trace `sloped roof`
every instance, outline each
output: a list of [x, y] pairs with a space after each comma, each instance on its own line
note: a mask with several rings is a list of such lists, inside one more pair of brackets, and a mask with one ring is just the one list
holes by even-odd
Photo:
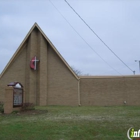
[[48, 41], [50, 45], [59, 57], [64, 63], [70, 71], [74, 76], [77, 80], [78, 79], [80, 78], [77, 76], [69, 65], [58, 51], [49, 39], [42, 30], [37, 23], [35, 23], [30, 30], [20, 45], [10, 60], [0, 75], [0, 79], [2, 77], [5, 72], [8, 68], [10, 64], [14, 59], [18, 53], [22, 48], [24, 45], [24, 44], [30, 35], [31, 33], [34, 29], [35, 28], [36, 28], [40, 31], [43, 36], [47, 41], [47, 43]]

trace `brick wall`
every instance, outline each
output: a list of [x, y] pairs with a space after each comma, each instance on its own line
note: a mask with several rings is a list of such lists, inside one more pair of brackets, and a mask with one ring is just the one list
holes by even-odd
[[126, 101], [126, 104], [129, 105], [140, 105], [139, 99], [140, 97], [140, 76], [136, 76], [116, 77], [109, 77], [105, 76], [107, 77], [86, 77], [85, 79], [83, 76], [80, 80], [80, 88], [81, 104], [84, 105], [106, 106], [117, 105], [124, 105], [124, 101]]
[[54, 51], [51, 47], [48, 47], [48, 104], [51, 105], [78, 105], [78, 81], [71, 72]]
[[9, 67], [5, 72], [3, 76], [1, 77], [0, 82], [0, 101], [4, 101], [4, 97], [5, 89], [8, 83], [9, 84], [11, 82], [17, 81], [23, 84], [24, 87], [25, 85], [25, 73], [26, 57], [26, 43], [23, 48], [17, 55], [10, 65], [9, 66]]
[[[4, 98], [5, 88], [8, 83], [16, 81], [20, 82], [24, 87], [24, 102], [28, 102], [33, 103], [37, 105], [49, 105], [47, 104], [54, 105], [78, 105], [78, 81], [77, 79], [71, 72], [52, 47], [49, 43], [37, 28], [34, 28], [33, 30], [23, 45], [21, 50], [17, 53], [13, 60], [8, 67], [3, 75], [0, 80], [0, 101], [4, 101]], [[37, 70], [35, 71], [30, 69], [30, 61], [34, 56], [38, 56], [37, 57], [40, 61], [37, 66]]]
[[[127, 76], [123, 77], [119, 76], [89, 77], [80, 77], [80, 82], [78, 82], [78, 78], [73, 74], [57, 51], [53, 48], [51, 44], [45, 37], [37, 27], [34, 28], [25, 41], [22, 45], [20, 50], [16, 54], [12, 61], [0, 79], [0, 101], [4, 101], [4, 97], [5, 89], [6, 85], [11, 82], [17, 81], [23, 84], [24, 88], [24, 102], [28, 102], [33, 103], [37, 105], [71, 105], [76, 106], [80, 104], [83, 105], [93, 105], [102, 106], [119, 105], [123, 105], [125, 100], [127, 105], [140, 105], [139, 99], [140, 97], [140, 76]], [[35, 55], [40, 61], [36, 71], [30, 69], [30, 61]]]

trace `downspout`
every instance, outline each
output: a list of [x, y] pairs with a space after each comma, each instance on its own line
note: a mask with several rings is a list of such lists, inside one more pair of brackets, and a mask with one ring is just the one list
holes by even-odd
[[80, 89], [80, 77], [78, 80], [78, 105], [81, 106], [81, 102]]

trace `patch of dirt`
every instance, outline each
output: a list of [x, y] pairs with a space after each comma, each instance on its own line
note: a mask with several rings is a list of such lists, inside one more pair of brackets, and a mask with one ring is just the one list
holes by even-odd
[[18, 112], [15, 114], [20, 115], [33, 115], [44, 114], [48, 112], [47, 110], [26, 110]]

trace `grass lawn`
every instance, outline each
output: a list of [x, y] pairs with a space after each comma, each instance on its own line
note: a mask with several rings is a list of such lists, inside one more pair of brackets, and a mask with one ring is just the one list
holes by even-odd
[[140, 107], [130, 106], [108, 107], [77, 107], [57, 106], [47, 106], [43, 107], [36, 107], [36, 110], [42, 110], [39, 112], [21, 113], [6, 115], [0, 114], [0, 140], [128, 140], [127, 135], [127, 131], [132, 125], [136, 130], [140, 129]]

